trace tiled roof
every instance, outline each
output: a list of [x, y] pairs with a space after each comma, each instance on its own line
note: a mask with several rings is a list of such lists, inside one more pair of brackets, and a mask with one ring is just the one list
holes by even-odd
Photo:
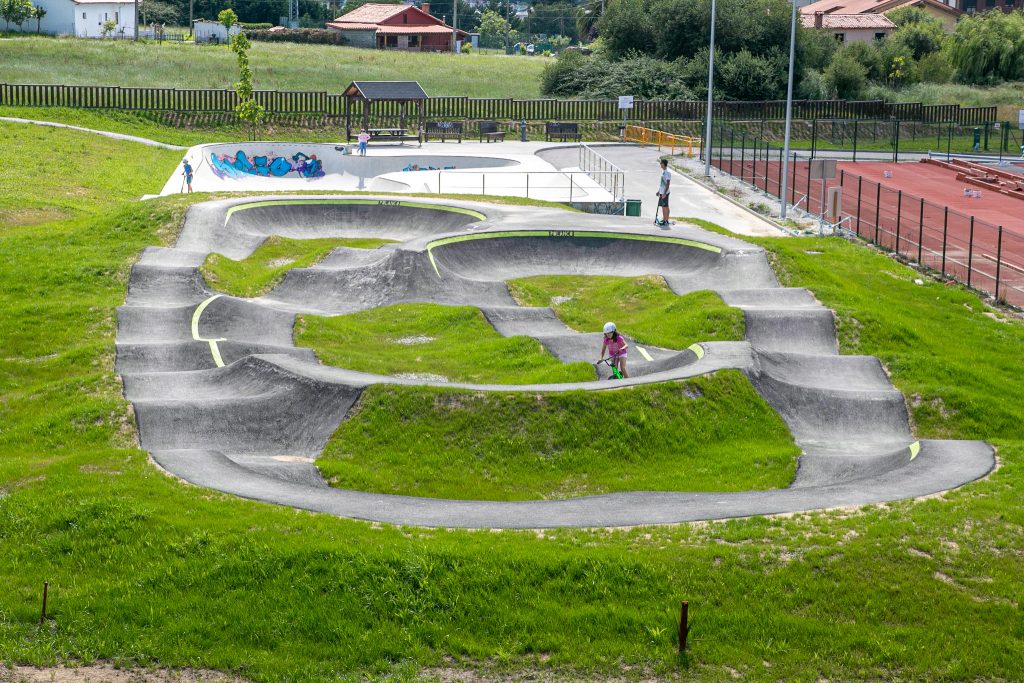
[[399, 26], [383, 25], [378, 28], [378, 34], [451, 34], [454, 30], [449, 27], [441, 25], [424, 25], [418, 26], [414, 25], [406, 26]]
[[335, 21], [333, 22], [327, 22], [326, 26], [332, 28], [340, 30], [375, 30], [378, 28], [378, 24], [341, 21]]
[[414, 81], [362, 81], [352, 83], [344, 92], [345, 96], [361, 96], [368, 100], [420, 100], [428, 97], [418, 82]]
[[401, 13], [409, 9], [409, 5], [396, 4], [367, 3], [341, 16], [336, 18], [334, 23], [341, 22], [348, 22], [377, 24], [391, 17]]
[[[831, 29], [844, 29], [848, 30], [859, 29], [895, 29], [896, 25], [888, 18], [881, 14], [822, 14], [822, 28]], [[800, 21], [804, 27], [813, 28], [815, 24], [815, 16], [803, 14]]]
[[945, 11], [955, 15], [960, 14], [959, 10], [944, 3], [939, 0], [818, 0], [800, 8], [801, 14], [813, 16], [816, 12], [849, 15], [853, 14], [880, 13], [888, 12], [902, 6], [913, 5], [922, 5]]

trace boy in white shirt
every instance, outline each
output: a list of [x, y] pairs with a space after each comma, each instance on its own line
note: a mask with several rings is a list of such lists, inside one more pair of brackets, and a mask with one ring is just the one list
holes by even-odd
[[666, 227], [669, 223], [669, 198], [671, 178], [671, 172], [668, 168], [668, 163], [667, 159], [662, 159], [660, 163], [662, 170], [657, 194], [658, 198], [658, 206], [661, 210], [662, 215], [661, 220], [655, 219], [655, 224]]

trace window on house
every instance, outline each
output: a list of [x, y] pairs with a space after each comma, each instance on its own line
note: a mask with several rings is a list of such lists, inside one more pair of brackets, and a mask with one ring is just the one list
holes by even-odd
[[986, 8], [990, 9], [995, 7], [997, 5], [996, 4], [995, 0], [986, 0]]
[[419, 47], [420, 43], [420, 36], [409, 36], [408, 45], [410, 48]]
[[977, 0], [964, 0], [963, 11], [967, 13], [973, 13], [976, 9], [977, 4]]
[[119, 12], [116, 12], [116, 10], [114, 14], [115, 14], [114, 18], [115, 22], [119, 23]]
[[403, 23], [407, 24], [408, 22], [408, 14], [403, 14]]
[[878, 32], [874, 34], [874, 40], [877, 41], [883, 40], [886, 36], [887, 35], [883, 32]]
[[843, 43], [845, 42], [845, 33], [837, 33], [836, 32], [835, 37], [838, 42]]
[[391, 48], [396, 48], [398, 44], [397, 37], [396, 35], [387, 35], [386, 38], [386, 47]]
[[84, 11], [82, 14], [82, 18], [83, 20], [87, 19], [86, 13]]

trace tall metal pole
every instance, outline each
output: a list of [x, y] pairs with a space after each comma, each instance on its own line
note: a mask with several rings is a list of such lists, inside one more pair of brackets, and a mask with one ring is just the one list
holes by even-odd
[[704, 176], [711, 177], [711, 153], [713, 94], [714, 43], [715, 33], [716, 0], [711, 0], [710, 36], [709, 45], [709, 62], [708, 81], [707, 102], [705, 130], [705, 138], [703, 142], [705, 161], [705, 171]]
[[781, 203], [780, 220], [786, 220], [787, 207], [786, 191], [787, 187], [790, 153], [794, 73], [797, 6], [796, 0], [792, 0], [792, 8], [789, 65], [787, 91], [784, 144], [782, 184], [780, 193]]

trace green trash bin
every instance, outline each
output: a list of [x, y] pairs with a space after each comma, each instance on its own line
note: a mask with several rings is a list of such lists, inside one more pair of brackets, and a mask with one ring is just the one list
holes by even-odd
[[625, 216], [639, 217], [641, 214], [641, 200], [637, 199], [627, 199], [625, 203]]

